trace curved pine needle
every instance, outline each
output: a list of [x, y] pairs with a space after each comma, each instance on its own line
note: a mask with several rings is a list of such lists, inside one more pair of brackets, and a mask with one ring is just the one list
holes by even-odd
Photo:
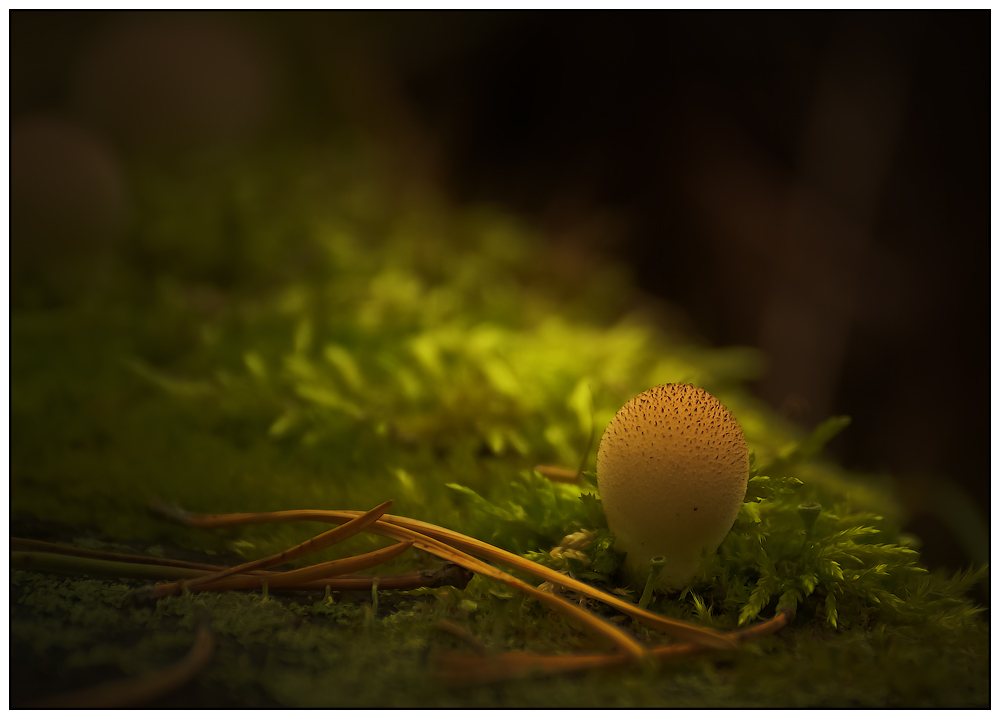
[[[238, 574], [245, 574], [253, 570], [265, 569], [292, 561], [308, 554], [319, 551], [351, 537], [364, 530], [380, 518], [393, 502], [389, 500], [348, 522], [277, 554], [223, 570], [215, 575], [199, 578], [188, 583], [188, 589], [194, 590], [198, 587]], [[339, 572], [329, 573], [320, 573], [314, 576], [308, 572], [301, 576], [318, 579], [328, 576], [334, 576]], [[296, 574], [292, 572], [283, 576], [283, 581]], [[286, 586], [276, 584], [270, 583], [270, 586]], [[355, 570], [347, 570], [341, 573], [347, 573]], [[359, 567], [364, 569], [369, 567]]]
[[228, 568], [217, 565], [184, 561], [144, 555], [134, 555], [94, 550], [30, 539], [15, 537], [10, 537], [11, 551], [49, 553], [134, 564], [145, 564], [159, 566], [206, 570], [210, 572], [216, 572]]
[[46, 572], [71, 575], [82, 575], [153, 580], [173, 580], [192, 579], [210, 575], [214, 573], [203, 569], [103, 560], [51, 552], [10, 552], [11, 566], [25, 571]]
[[549, 568], [476, 539], [451, 530], [417, 520], [385, 514], [382, 520], [410, 528], [459, 547], [477, 556], [483, 556], [533, 574], [545, 580], [565, 587], [602, 602], [638, 620], [675, 638], [720, 649], [730, 649], [736, 647], [726, 636], [705, 628], [664, 617]]
[[568, 470], [562, 467], [547, 465], [536, 465], [534, 470], [550, 481], [571, 484], [579, 484], [581, 476], [580, 472], [573, 470]]
[[[451, 685], [462, 685], [474, 683], [486, 683], [530, 676], [546, 676], [559, 673], [569, 673], [598, 668], [606, 668], [626, 664], [621, 654], [603, 653], [560, 655], [546, 655], [523, 652], [507, 652], [491, 655], [480, 652], [474, 655], [457, 652], [450, 652], [438, 656], [437, 674], [439, 678]], [[794, 616], [783, 610], [771, 619], [754, 626], [724, 635], [739, 644], [776, 632], [790, 622]], [[699, 655], [711, 650], [707, 647], [690, 643], [658, 646], [650, 650], [650, 655], [657, 660], [677, 659]]]
[[[384, 515], [369, 531], [385, 535], [387, 525], [405, 528], [482, 558], [487, 558], [524, 571], [602, 602], [672, 637], [719, 649], [731, 649], [736, 646], [726, 636], [711, 630], [659, 615], [553, 570], [479, 540], [439, 526], [395, 515]], [[214, 528], [253, 523], [268, 523], [298, 521], [344, 522], [361, 514], [358, 510], [291, 510], [263, 513], [247, 513], [220, 515], [196, 514], [174, 507], [157, 506], [158, 511], [192, 526]]]
[[[95, 551], [34, 540], [11, 538], [12, 547], [20, 549], [34, 547], [34, 551], [11, 551], [11, 567], [27, 571], [50, 572], [75, 576], [84, 575], [155, 580], [169, 580], [192, 579], [215, 574], [229, 568], [224, 566], [165, 559], [140, 555], [129, 555]], [[452, 563], [437, 568], [390, 575], [339, 575], [331, 578], [300, 582], [283, 589], [322, 590], [328, 586], [334, 591], [361, 591], [370, 589], [374, 579], [378, 576], [380, 588], [388, 590], [405, 590], [426, 587], [454, 586], [464, 588], [473, 575], [470, 571]], [[269, 571], [255, 570], [249, 573], [271, 578], [279, 573]]]
[[162, 670], [156, 671], [141, 677], [110, 682], [93, 688], [49, 698], [32, 704], [31, 708], [116, 708], [142, 706], [184, 685], [199, 673], [211, 659], [215, 648], [215, 639], [211, 629], [210, 619], [206, 611], [200, 617], [194, 644], [186, 656], [178, 662]]
[[[194, 586], [192, 581], [186, 585], [192, 592], [213, 591], [222, 591], [238, 589], [258, 589], [267, 581], [268, 588], [287, 588], [363, 570], [376, 566], [396, 557], [411, 546], [413, 542], [403, 541], [393, 545], [361, 555], [331, 561], [291, 571], [270, 573], [263, 575], [237, 575]], [[157, 585], [152, 595], [155, 598], [179, 594], [183, 585], [179, 582]]]
[[602, 654], [543, 655], [526, 652], [506, 652], [492, 656], [457, 652], [449, 652], [439, 656], [437, 660], [436, 677], [450, 686], [461, 686], [473, 684], [482, 684], [519, 678], [545, 676], [562, 673], [570, 673], [589, 669], [606, 668], [623, 665], [625, 657], [619, 654]]
[[413, 541], [402, 541], [393, 545], [364, 554], [343, 559], [335, 560], [300, 569], [282, 573], [269, 580], [269, 586], [275, 588], [290, 586], [300, 582], [317, 580], [363, 570], [382, 564], [398, 556], [408, 549], [413, 545]]
[[[467, 629], [448, 620], [442, 619], [436, 622], [434, 626], [438, 629], [452, 635], [460, 640], [468, 646], [479, 656], [486, 656], [488, 653], [488, 648], [476, 637]], [[625, 655], [618, 653], [614, 656], [618, 656], [625, 660], [629, 658]]]
[[612, 641], [632, 659], [643, 660], [646, 654], [645, 648], [633, 638], [618, 627], [593, 614], [582, 607], [553, 594], [545, 592], [482, 561], [464, 553], [442, 542], [405, 527], [385, 523], [380, 520], [370, 531], [398, 538], [403, 537], [410, 537], [419, 548], [496, 580], [500, 581], [531, 596], [556, 610], [572, 616], [596, 633], [604, 636]]
[[379, 590], [410, 590], [424, 587], [433, 588], [444, 586], [452, 586], [463, 590], [474, 575], [471, 571], [452, 562], [435, 569], [419, 570], [401, 574], [359, 575], [343, 575], [327, 580], [318, 580], [301, 586], [321, 588], [317, 585], [327, 585], [334, 591], [363, 591], [370, 590], [377, 579]]
[[[575, 604], [553, 594], [545, 592], [447, 544], [408, 527], [386, 522], [383, 517], [370, 527], [368, 531], [402, 541], [411, 540], [416, 547], [448, 561], [502, 582], [539, 600], [556, 610], [572, 616], [596, 633], [609, 639], [634, 660], [644, 660], [647, 652], [642, 645], [618, 627]], [[180, 520], [191, 526], [209, 527], [235, 526], [243, 524], [300, 521], [321, 521], [341, 523], [361, 514], [360, 512], [325, 510], [297, 510], [263, 513], [248, 513], [224, 515], [197, 515], [171, 506], [165, 513], [172, 518]], [[162, 512], [164, 507], [156, 507]]]
[[593, 447], [594, 440], [596, 435], [596, 427], [593, 421], [593, 404], [591, 401], [591, 428], [585, 452], [582, 454], [580, 463], [577, 470], [569, 470], [562, 467], [550, 465], [538, 465], [534, 467], [534, 470], [550, 481], [571, 484], [579, 484], [586, 466], [587, 460]]

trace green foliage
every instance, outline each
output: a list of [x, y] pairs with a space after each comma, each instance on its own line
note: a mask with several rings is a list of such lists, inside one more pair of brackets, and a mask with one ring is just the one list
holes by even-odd
[[476, 535], [506, 549], [520, 553], [530, 548], [554, 545], [565, 535], [581, 527], [590, 527], [589, 520], [593, 515], [594, 507], [581, 500], [579, 487], [551, 482], [535, 471], [524, 471], [509, 486], [509, 498], [502, 507], [488, 501], [469, 488], [456, 484], [446, 484], [447, 488], [453, 492], [456, 502], [468, 512], [468, 526], [475, 526]]
[[[319, 525], [268, 525], [205, 532], [150, 518], [145, 508], [154, 495], [197, 512], [236, 512], [304, 508], [366, 509], [393, 498], [392, 512], [460, 530], [636, 601], [642, 587], [626, 586], [593, 479], [595, 441], [624, 402], [655, 384], [690, 381], [714, 393], [739, 418], [754, 458], [745, 502], [730, 534], [681, 595], [654, 594], [651, 609], [726, 630], [793, 606], [799, 617], [785, 635], [736, 653], [731, 671], [689, 661], [661, 674], [569, 677], [484, 689], [448, 690], [428, 678], [426, 652], [448, 644], [434, 624], [443, 617], [461, 623], [492, 648], [551, 652], [594, 651], [593, 637], [548, 609], [478, 576], [464, 592], [449, 588], [358, 597], [223, 595], [169, 598], [152, 610], [129, 609], [121, 602], [130, 584], [17, 573], [12, 642], [38, 686], [71, 681], [74, 667], [115, 677], [160, 667], [184, 653], [192, 601], [207, 603], [222, 641], [219, 658], [198, 682], [237, 705], [611, 706], [615, 705], [838, 706], [840, 686], [858, 686], [857, 703], [906, 705], [911, 698], [982, 705], [989, 631], [964, 593], [985, 577], [985, 566], [949, 579], [926, 572], [898, 534], [901, 513], [882, 478], [854, 475], [823, 457], [822, 448], [848, 421], [835, 417], [807, 435], [752, 398], [743, 385], [761, 371], [761, 356], [749, 348], [710, 349], [638, 311], [626, 272], [601, 261], [586, 269], [563, 265], [534, 232], [493, 209], [458, 210], [390, 192], [364, 158], [342, 148], [302, 148], [222, 165], [197, 158], [178, 161], [171, 172], [136, 166], [136, 225], [105, 278], [72, 302], [37, 302], [45, 288], [12, 297], [10, 430], [11, 512], [24, 528], [56, 526], [54, 538], [122, 551], [169, 547], [222, 563], [278, 552], [324, 529]], [[960, 675], [979, 682], [962, 694], [933, 666], [909, 667], [939, 657], [922, 645], [929, 636]], [[553, 483], [531, 469], [541, 463], [584, 469], [580, 485]], [[386, 541], [364, 533], [307, 562], [371, 550]], [[379, 571], [406, 571], [433, 563], [413, 549]], [[652, 643], [664, 638], [626, 620], [625, 626]]]
[[[756, 475], [748, 483], [747, 499], [729, 535], [693, 584], [724, 607], [738, 612], [738, 626], [758, 618], [766, 608], [786, 606], [823, 617], [829, 627], [871, 626], [879, 621], [971, 622], [979, 610], [966, 602], [963, 611], [946, 610], [929, 599], [930, 587], [943, 587], [939, 578], [928, 576], [915, 551], [901, 544], [896, 530], [877, 514], [857, 510], [849, 496], [822, 486], [813, 487], [793, 477], [771, 477]], [[845, 418], [836, 418], [823, 424], [798, 446], [785, 451], [774, 464], [789, 470], [804, 466], [846, 422]], [[985, 566], [974, 576], [984, 577]]]

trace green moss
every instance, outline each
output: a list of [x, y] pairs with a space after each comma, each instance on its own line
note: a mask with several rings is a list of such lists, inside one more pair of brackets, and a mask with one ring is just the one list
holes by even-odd
[[[430, 672], [434, 653], [461, 646], [433, 625], [442, 617], [463, 624], [491, 648], [548, 652], [592, 651], [603, 647], [571, 622], [491, 581], [477, 577], [467, 588], [378, 593], [377, 612], [369, 596], [223, 594], [163, 599], [153, 610], [125, 604], [132, 582], [12, 572], [11, 652], [23, 658], [12, 671], [12, 702], [167, 665], [190, 647], [194, 606], [208, 606], [220, 642], [216, 657], [191, 686], [160, 703], [249, 706], [980, 706], [988, 704], [988, 625], [964, 594], [986, 575], [983, 567], [951, 579], [928, 573], [899, 532], [901, 516], [884, 478], [853, 475], [823, 456], [822, 446], [847, 423], [838, 417], [809, 433], [784, 422], [750, 396], [744, 385], [761, 371], [761, 358], [750, 348], [711, 349], [636, 312], [626, 272], [601, 265], [580, 276], [564, 272], [533, 231], [492, 210], [452, 210], [430, 200], [389, 195], [361, 157], [329, 149], [301, 148], [223, 165], [184, 160], [169, 172], [136, 166], [136, 227], [107, 274], [67, 303], [64, 288], [11, 287], [11, 507], [16, 526], [35, 527], [40, 538], [228, 561], [275, 553], [324, 529], [314, 523], [204, 531], [173, 525], [146, 510], [153, 496], [204, 513], [306, 508], [367, 509], [392, 498], [392, 512], [461, 530], [637, 600], [643, 586], [622, 575], [593, 482], [593, 440], [625, 401], [656, 383], [694, 382], [718, 396], [738, 417], [756, 458], [746, 502], [730, 535], [683, 592], [653, 594], [653, 610], [727, 630], [794, 604], [796, 624], [732, 655], [678, 662], [659, 671], [620, 670], [455, 689], [439, 684]], [[554, 484], [531, 470], [539, 462], [575, 468], [586, 455], [582, 485]], [[568, 533], [593, 530], [586, 557], [553, 558], [549, 553]], [[308, 562], [367, 551], [386, 541], [362, 534]], [[413, 550], [380, 571], [403, 571], [433, 563]], [[651, 643], [664, 638], [627, 619], [624, 626]]]

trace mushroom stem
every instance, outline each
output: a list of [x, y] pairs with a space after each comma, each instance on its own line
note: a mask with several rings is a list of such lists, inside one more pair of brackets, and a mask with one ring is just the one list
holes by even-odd
[[650, 562], [650, 568], [643, 593], [637, 605], [643, 609], [647, 608], [651, 599], [654, 587], [658, 584], [660, 575], [666, 562], [665, 556], [659, 555], [652, 558]]

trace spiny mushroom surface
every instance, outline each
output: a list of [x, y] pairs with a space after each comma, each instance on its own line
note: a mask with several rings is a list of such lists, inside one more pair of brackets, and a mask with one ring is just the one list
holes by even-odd
[[626, 564], [635, 581], [644, 581], [652, 558], [661, 554], [666, 560], [660, 579], [662, 587], [682, 586], [698, 568], [703, 551], [714, 552], [732, 527], [746, 493], [749, 471], [748, 449], [742, 429], [729, 410], [705, 390], [684, 384], [665, 384], [651, 389], [630, 400], [615, 416], [602, 436], [597, 459], [598, 485], [610, 529], [616, 534], [616, 549], [627, 552]]

